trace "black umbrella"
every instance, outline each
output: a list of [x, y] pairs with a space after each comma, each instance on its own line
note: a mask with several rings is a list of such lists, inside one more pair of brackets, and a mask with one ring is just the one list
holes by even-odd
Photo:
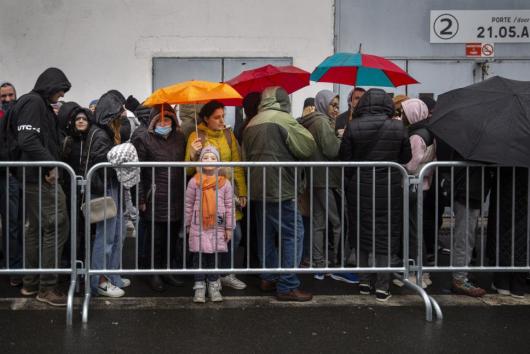
[[523, 166], [530, 167], [530, 81], [517, 81], [496, 76], [481, 82], [440, 95], [428, 127], [433, 134], [456, 150], [464, 158], [468, 160], [481, 161], [506, 165]]

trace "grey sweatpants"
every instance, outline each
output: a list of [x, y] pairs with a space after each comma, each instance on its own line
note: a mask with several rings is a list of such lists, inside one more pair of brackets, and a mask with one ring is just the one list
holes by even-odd
[[[466, 205], [455, 200], [454, 208], [455, 216], [455, 230], [453, 244], [453, 259], [452, 266], [457, 267], [467, 267], [470, 263], [475, 245], [475, 232], [480, 214], [480, 209], [475, 209], [469, 208], [466, 213]], [[453, 273], [453, 279], [461, 281], [465, 281], [467, 278], [467, 272], [460, 271]]]
[[[312, 217], [313, 223], [312, 247], [313, 253], [313, 267], [325, 267], [331, 264], [335, 264], [338, 259], [338, 251], [342, 248], [341, 239], [341, 235], [342, 229], [340, 213], [337, 206], [336, 194], [335, 190], [331, 189], [327, 190], [327, 205], [326, 202], [326, 188], [314, 188], [313, 193], [313, 213]], [[326, 251], [330, 242], [333, 242], [333, 255], [330, 256]], [[310, 230], [306, 230], [306, 237], [310, 238]], [[328, 236], [326, 240], [326, 227], [328, 230]], [[326, 213], [327, 211], [328, 222], [326, 224]], [[331, 228], [327, 227], [331, 223]]]

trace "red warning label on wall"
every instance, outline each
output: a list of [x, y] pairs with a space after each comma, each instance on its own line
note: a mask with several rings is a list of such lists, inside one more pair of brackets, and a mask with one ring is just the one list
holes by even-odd
[[465, 49], [467, 58], [468, 57], [493, 57], [494, 55], [494, 44], [492, 43], [466, 43]]
[[465, 50], [467, 58], [468, 57], [481, 57], [482, 55], [482, 44], [480, 43], [466, 43]]

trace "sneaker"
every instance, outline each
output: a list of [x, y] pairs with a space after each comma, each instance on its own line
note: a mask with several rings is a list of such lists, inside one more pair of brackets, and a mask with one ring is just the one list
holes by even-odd
[[[408, 279], [410, 282], [416, 285], [418, 285], [417, 283], [417, 279], [416, 275], [410, 275]], [[425, 289], [427, 288], [427, 284], [424, 281], [422, 276], [421, 282], [421, 286], [424, 290]]]
[[125, 288], [130, 286], [131, 284], [131, 283], [130, 279], [126, 278], [121, 278], [122, 282], [122, 284], [121, 288]]
[[430, 277], [430, 273], [423, 273], [422, 276], [422, 285], [425, 284], [426, 286], [425, 288], [432, 285], [433, 283]]
[[510, 296], [511, 294], [510, 290], [505, 289], [501, 289], [501, 288], [495, 286], [495, 283], [492, 283], [491, 285], [491, 289], [498, 292], [496, 293], [500, 294], [498, 295]]
[[246, 288], [247, 286], [244, 282], [238, 279], [235, 275], [236, 274], [229, 274], [229, 275], [222, 277], [221, 278], [221, 285], [229, 287], [238, 290], [242, 290]]
[[515, 293], [511, 292], [510, 295], [512, 297], [516, 299], [525, 299], [525, 294], [523, 293]]
[[313, 275], [314, 279], [319, 280], [324, 280], [325, 278], [325, 274], [321, 273], [317, 273]]
[[331, 278], [335, 280], [345, 282], [351, 284], [355, 284], [359, 283], [359, 277], [353, 273], [334, 273], [330, 275]]
[[205, 303], [206, 301], [206, 289], [205, 282], [203, 281], [198, 281], [200, 282], [195, 282], [193, 289], [194, 289], [194, 293], [193, 302], [198, 303]]
[[41, 302], [46, 303], [52, 306], [62, 307], [66, 306], [67, 299], [65, 294], [60, 291], [59, 290], [54, 288], [55, 289], [49, 289], [47, 290], [41, 289], [38, 293], [36, 300]]
[[208, 295], [209, 297], [212, 302], [222, 302], [223, 298], [220, 292], [221, 286], [219, 278], [217, 281], [208, 283]]
[[23, 296], [32, 296], [38, 293], [38, 290], [36, 288], [28, 287], [23, 286], [20, 291]]
[[125, 292], [120, 288], [114, 285], [109, 281], [107, 280], [102, 283], [101, 282], [97, 288], [97, 292], [100, 296], [104, 296], [113, 298], [117, 298], [121, 297], [125, 295]]
[[359, 284], [359, 293], [362, 295], [370, 295], [372, 289], [370, 285], [365, 283], [366, 284], [361, 284], [363, 283]]
[[473, 297], [480, 297], [485, 296], [486, 292], [483, 288], [477, 287], [468, 280], [462, 281], [464, 280], [461, 280], [453, 279], [452, 286], [452, 291], [456, 293]]
[[376, 298], [377, 301], [384, 302], [388, 301], [391, 297], [390, 291], [376, 290], [375, 294]]

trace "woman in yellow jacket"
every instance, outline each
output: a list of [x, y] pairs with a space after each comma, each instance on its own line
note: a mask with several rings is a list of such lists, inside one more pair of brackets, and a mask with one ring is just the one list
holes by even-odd
[[[188, 138], [186, 150], [186, 161], [197, 161], [201, 151], [204, 146], [212, 145], [219, 151], [222, 162], [232, 162], [241, 161], [239, 146], [235, 136], [231, 130], [225, 126], [225, 114], [224, 105], [217, 101], [210, 101], [202, 107], [199, 115], [202, 121], [197, 127], [198, 135], [194, 130]], [[244, 167], [236, 167], [228, 170], [233, 173], [233, 178], [235, 183], [236, 205], [239, 204], [243, 209], [246, 205], [247, 201], [247, 190]], [[232, 248], [235, 251], [238, 247], [241, 240], [241, 230], [239, 222], [237, 222], [232, 241], [234, 245], [228, 244], [228, 252], [220, 255], [220, 267], [225, 268], [231, 268]], [[240, 280], [236, 278], [235, 274], [230, 274], [221, 278], [222, 284], [235, 289], [241, 290], [246, 288], [246, 284]], [[242, 220], [243, 214], [240, 210], [236, 210], [236, 221]], [[187, 170], [189, 175], [193, 175], [196, 171], [192, 168]], [[232, 180], [232, 175], [230, 174], [226, 177]]]

